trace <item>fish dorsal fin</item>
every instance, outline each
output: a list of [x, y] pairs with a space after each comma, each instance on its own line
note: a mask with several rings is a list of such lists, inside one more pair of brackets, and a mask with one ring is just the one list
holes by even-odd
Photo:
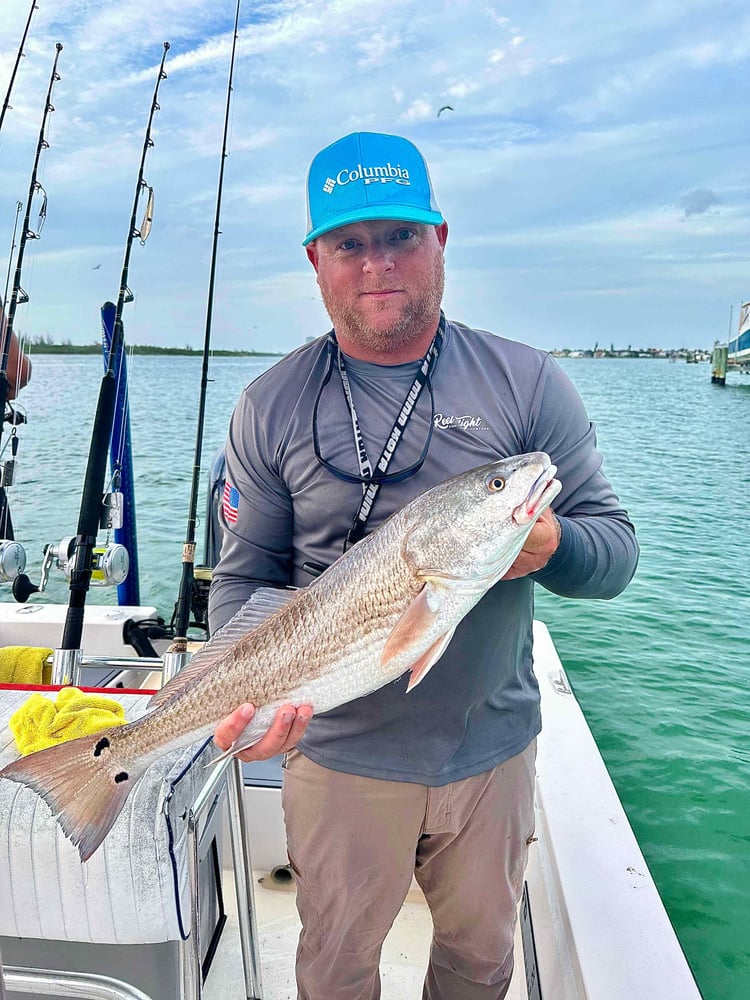
[[[386, 641], [381, 656], [381, 663], [385, 665], [394, 658], [408, 653], [410, 649], [421, 644], [427, 634], [433, 627], [444, 606], [446, 598], [451, 590], [451, 579], [432, 577], [426, 579], [423, 587], [401, 616]], [[415, 670], [419, 664], [418, 679], [412, 682], [411, 686], [418, 682], [441, 655], [452, 634], [452, 629], [446, 640], [445, 633], [424, 653], [415, 658]], [[432, 653], [439, 647], [439, 652], [431, 658]]]
[[153, 696], [149, 704], [149, 710], [153, 709], [174, 696], [211, 669], [227, 650], [277, 611], [284, 607], [297, 593], [296, 589], [277, 589], [264, 587], [258, 589], [225, 625], [195, 654], [184, 668]]

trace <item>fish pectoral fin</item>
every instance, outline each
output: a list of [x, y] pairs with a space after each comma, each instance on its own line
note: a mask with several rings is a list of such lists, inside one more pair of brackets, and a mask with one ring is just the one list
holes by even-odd
[[[430, 631], [434, 631], [435, 622], [443, 609], [451, 588], [451, 581], [441, 578], [431, 577], [425, 579], [424, 586], [402, 615], [386, 641], [381, 656], [381, 663], [385, 666], [394, 658], [408, 653], [412, 648], [421, 646]], [[447, 633], [441, 634], [424, 653], [420, 654], [413, 664], [408, 690], [412, 689], [423, 678], [434, 663], [439, 659], [453, 634], [454, 628]]]
[[442, 636], [416, 661], [412, 667], [408, 684], [406, 689], [408, 693], [416, 687], [426, 675], [429, 670], [440, 658], [450, 642], [455, 631], [455, 627]]
[[385, 642], [381, 656], [381, 664], [385, 665], [398, 655], [403, 653], [420, 642], [433, 625], [445, 602], [446, 590], [441, 581], [427, 580], [420, 591], [401, 616]]

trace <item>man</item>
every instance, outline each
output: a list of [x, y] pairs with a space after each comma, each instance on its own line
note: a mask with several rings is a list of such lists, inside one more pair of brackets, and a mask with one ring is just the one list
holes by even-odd
[[[346, 547], [417, 495], [454, 474], [503, 456], [538, 450], [549, 453], [563, 486], [554, 509], [541, 516], [509, 573], [461, 623], [444, 655], [418, 687], [405, 695], [406, 678], [310, 721], [311, 706], [285, 707], [263, 740], [240, 756], [247, 761], [286, 752], [283, 796], [290, 862], [295, 872], [302, 929], [297, 957], [297, 983], [301, 1000], [375, 1000], [380, 994], [378, 967], [381, 946], [415, 875], [430, 905], [435, 930], [423, 997], [427, 1000], [496, 1000], [506, 995], [512, 973], [515, 914], [533, 828], [535, 738], [541, 729], [538, 690], [530, 665], [534, 582], [566, 596], [609, 598], [622, 591], [635, 570], [638, 551], [632, 526], [600, 468], [593, 430], [574, 387], [547, 354], [444, 319], [441, 310], [447, 225], [436, 203], [425, 162], [411, 142], [396, 136], [357, 132], [330, 145], [313, 160], [308, 177], [309, 229], [304, 243], [334, 328], [332, 333], [292, 353], [246, 388], [233, 416], [228, 439], [223, 545], [210, 596], [210, 628], [219, 629], [258, 586], [305, 586]], [[216, 729], [216, 744], [226, 749], [252, 717], [253, 706], [242, 706]], [[402, 431], [395, 450], [384, 447], [397, 427]]]

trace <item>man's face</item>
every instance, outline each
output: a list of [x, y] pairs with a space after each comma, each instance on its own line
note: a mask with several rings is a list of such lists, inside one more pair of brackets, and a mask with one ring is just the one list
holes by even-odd
[[444, 286], [444, 263], [443, 250], [447, 237], [447, 225], [435, 226], [392, 220], [372, 220], [347, 225], [320, 236], [307, 247], [308, 256], [316, 270], [322, 298], [336, 330], [361, 345], [381, 351], [402, 347], [431, 327], [436, 328]]

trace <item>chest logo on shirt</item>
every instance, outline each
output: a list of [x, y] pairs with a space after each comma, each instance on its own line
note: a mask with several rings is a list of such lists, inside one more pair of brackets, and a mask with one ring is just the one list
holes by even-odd
[[434, 417], [434, 425], [436, 429], [443, 429], [447, 430], [454, 429], [478, 431], [489, 431], [489, 427], [482, 417], [467, 414], [463, 415], [436, 413]]

